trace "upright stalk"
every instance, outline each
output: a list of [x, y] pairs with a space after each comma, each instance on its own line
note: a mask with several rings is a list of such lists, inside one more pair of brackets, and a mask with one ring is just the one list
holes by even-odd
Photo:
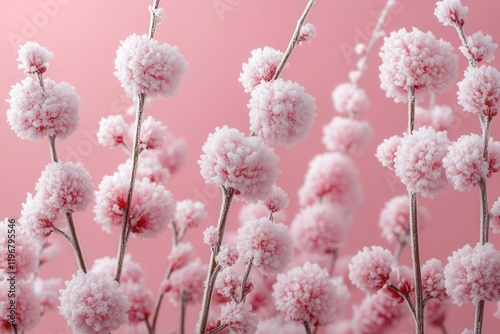
[[185, 334], [185, 322], [186, 312], [187, 300], [187, 296], [185, 292], [183, 290], [181, 300], [181, 306], [180, 325], [180, 334]]
[[233, 188], [222, 187], [222, 200], [220, 213], [217, 227], [219, 235], [217, 243], [213, 248], [209, 265], [210, 265], [205, 282], [205, 287], [198, 327], [198, 334], [205, 334], [213, 289], [213, 287], [217, 273], [216, 269], [217, 265], [215, 259], [219, 252], [222, 243], [230, 207], [235, 191]]
[[312, 334], [309, 324], [307, 321], [305, 321], [303, 322], [306, 332], [306, 334]]
[[87, 269], [79, 241], [78, 237], [77, 236], [71, 212], [66, 212], [66, 215], [73, 243], [72, 243], [77, 261], [81, 270], [85, 273], [87, 273]]
[[[410, 223], [410, 228], [413, 269], [414, 269], [415, 289], [415, 316], [416, 334], [424, 334], [424, 307], [421, 272], [421, 266], [419, 244], [419, 230], [417, 216], [417, 197], [416, 193], [409, 191]], [[415, 89], [413, 86], [408, 93], [408, 135], [412, 134], [414, 128], [415, 110]]]
[[130, 176], [130, 182], [126, 206], [122, 223], [121, 230], [119, 248], [117, 257], [118, 259], [116, 270], [115, 279], [118, 283], [120, 280], [121, 274], [125, 252], [127, 241], [127, 231], [129, 223], [130, 210], [134, 188], [140, 150], [139, 145], [145, 98], [145, 93], [138, 94], [137, 102], [136, 125], [136, 130], [132, 155], [132, 166]]
[[301, 28], [305, 21], [311, 9], [315, 2], [315, 0], [309, 0], [308, 4], [307, 4], [305, 9], [298, 21], [294, 32], [283, 57], [272, 79], [272, 80], [276, 80], [280, 75], [283, 69], [286, 64], [289, 57], [298, 41], [299, 36]]

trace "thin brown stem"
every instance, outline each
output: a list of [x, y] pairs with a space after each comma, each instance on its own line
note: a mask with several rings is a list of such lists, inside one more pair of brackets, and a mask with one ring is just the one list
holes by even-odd
[[130, 184], [128, 192], [127, 201], [121, 228], [119, 248], [117, 258], [117, 264], [115, 278], [118, 283], [120, 280], [123, 262], [126, 249], [130, 210], [132, 199], [135, 182], [138, 161], [140, 150], [139, 145], [145, 98], [145, 93], [138, 94], [137, 102], [136, 129], [132, 158], [132, 166], [130, 176]]
[[73, 241], [70, 236], [68, 236], [65, 232], [61, 230], [56, 227], [52, 227], [52, 229], [54, 232], [55, 233], [61, 235], [67, 239], [70, 244], [71, 244], [73, 248], [74, 247], [73, 245]]
[[58, 158], [55, 143], [55, 136], [48, 135], [49, 141], [49, 148], [52, 162], [58, 162]]
[[416, 334], [424, 334], [423, 307], [423, 293], [422, 286], [421, 267], [419, 243], [419, 230], [417, 218], [417, 198], [415, 193], [409, 191], [410, 203], [410, 223], [411, 237], [412, 259], [414, 272], [415, 286], [415, 310], [416, 330]]
[[328, 272], [330, 276], [332, 276], [335, 266], [338, 255], [338, 251], [336, 248], [331, 254], [331, 260], [329, 266]]
[[398, 263], [402, 254], [402, 252], [407, 243], [404, 239], [403, 241], [399, 242], [398, 243], [394, 252], [394, 255], [395, 263]]
[[73, 242], [74, 243], [72, 243], [79, 267], [84, 273], [87, 273], [87, 269], [79, 241], [74, 224], [71, 212], [66, 212], [66, 216], [71, 235]]
[[440, 327], [442, 334], [448, 334], [448, 333], [445, 326], [444, 327], [444, 323], [441, 323], [439, 327]]
[[244, 303], [245, 301], [246, 295], [248, 294], [247, 289], [248, 280], [250, 272], [252, 267], [253, 261], [253, 256], [249, 261], [246, 267], [242, 282], [241, 290], [241, 294], [240, 298], [239, 303]]
[[[469, 47], [465, 33], [463, 29], [463, 26], [459, 24], [455, 24], [454, 26], [457, 32], [463, 47], [465, 47], [468, 51], [469, 49]], [[469, 53], [466, 57], [468, 60], [470, 68], [471, 67], [477, 67], [477, 63], [475, 59], [474, 60], [470, 54]]]
[[38, 81], [39, 84], [43, 91], [45, 92], [45, 89], [43, 79], [42, 73], [41, 73], [37, 71], [36, 74]]
[[315, 0], [309, 0], [304, 11], [298, 21], [294, 32], [283, 57], [272, 79], [273, 80], [278, 79], [290, 56], [296, 44], [297, 44], [301, 28], [305, 21], [311, 9], [315, 2]]
[[308, 322], [306, 321], [304, 321], [303, 324], [305, 328], [306, 332], [306, 334], [311, 334], [311, 330]]
[[415, 308], [411, 299], [409, 295], [402, 293], [397, 287], [392, 284], [388, 284], [387, 287], [391, 290], [398, 294], [399, 296], [405, 300], [412, 316], [416, 322], [416, 317]]
[[12, 324], [11, 326], [13, 330], [14, 334], [18, 334], [17, 325], [18, 324]]
[[373, 30], [369, 41], [366, 47], [366, 49], [363, 55], [359, 61], [359, 68], [358, 66], [359, 75], [354, 82], [354, 84], [358, 85], [362, 76], [366, 70], [367, 66], [367, 62], [373, 48], [377, 40], [380, 38], [379, 33], [391, 7], [396, 3], [392, 0], [388, 0], [385, 5], [377, 20], [376, 26]]
[[146, 325], [148, 332], [148, 334], [154, 334], [154, 332], [147, 318], [145, 319], [144, 320], [144, 321]]
[[485, 302], [486, 301], [483, 300], [479, 301], [475, 308], [475, 313], [474, 328], [473, 333], [476, 334], [480, 334], [482, 333], [482, 329], [484, 314], [484, 310]]
[[217, 229], [219, 234], [217, 244], [213, 247], [210, 261], [210, 265], [205, 283], [205, 289], [202, 304], [202, 312], [200, 313], [199, 326], [199, 334], [205, 334], [212, 294], [214, 282], [210, 283], [213, 277], [217, 266], [215, 258], [218, 255], [223, 238], [226, 226], [228, 214], [235, 191], [233, 188], [222, 187], [222, 195], [223, 195]]
[[414, 129], [415, 117], [415, 87], [411, 87], [409, 92], [408, 93], [408, 136], [409, 134], [410, 136]]
[[202, 307], [200, 315], [200, 320], [198, 328], [200, 334], [206, 333], [206, 329], [210, 307], [212, 292], [213, 294], [214, 284], [220, 268], [221, 267], [217, 265], [214, 269], [213, 274], [208, 277], [205, 285], [205, 289], [203, 299]]
[[209, 334], [215, 334], [220, 332], [226, 328], [228, 326], [226, 325], [221, 325], [219, 326], [208, 333]]
[[128, 153], [126, 154], [130, 156], [132, 155], [132, 151], [130, 149], [124, 142], [120, 142], [120, 146], [121, 146], [125, 153]]
[[182, 293], [181, 302], [181, 306], [180, 325], [180, 334], [185, 334], [185, 323], [186, 313], [187, 299], [187, 295], [184, 290]]
[[148, 35], [151, 40], [154, 36], [157, 24], [157, 17], [155, 13], [155, 10], [157, 10], [160, 2], [160, 0], [154, 0], [154, 2], [152, 6], [152, 9], [150, 17], [150, 24], [149, 31]]

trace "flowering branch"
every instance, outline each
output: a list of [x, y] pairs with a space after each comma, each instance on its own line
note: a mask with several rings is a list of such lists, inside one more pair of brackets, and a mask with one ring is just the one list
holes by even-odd
[[240, 301], [239, 299], [239, 303], [241, 303], [245, 301], [245, 298], [248, 292], [247, 291], [247, 284], [249, 276], [252, 266], [253, 260], [253, 256], [248, 262], [243, 278], [242, 283]]
[[301, 28], [305, 21], [311, 9], [315, 2], [315, 0], [309, 0], [303, 13], [297, 22], [295, 30], [290, 41], [286, 51], [276, 71], [273, 76], [272, 80], [278, 79], [282, 71], [286, 64], [288, 59], [292, 52], [295, 46], [298, 42], [298, 38], [300, 33]]

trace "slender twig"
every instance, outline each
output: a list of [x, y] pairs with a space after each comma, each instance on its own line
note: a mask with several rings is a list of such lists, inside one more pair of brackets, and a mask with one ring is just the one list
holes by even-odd
[[[454, 26], [459, 36], [461, 42], [464, 47], [468, 50], [470, 50], [468, 44], [467, 39], [465, 35], [465, 33], [463, 29], [463, 26], [459, 24], [455, 24]], [[468, 60], [470, 68], [471, 67], [475, 67], [477, 66], [477, 62], [476, 61], [470, 54], [471, 53], [467, 53], [466, 57]]]
[[155, 31], [157, 24], [157, 18], [155, 12], [158, 8], [160, 0], [154, 0], [154, 4], [152, 5], [152, 9], [150, 17], [150, 24], [149, 31], [148, 35], [151, 40], [154, 36]]
[[306, 334], [311, 334], [311, 330], [309, 325], [307, 321], [305, 321], [303, 322], [306, 332]]
[[210, 331], [208, 334], [215, 334], [220, 332], [226, 328], [228, 326], [226, 325], [221, 325], [216, 328]]
[[398, 296], [399, 296], [405, 300], [414, 320], [416, 321], [416, 317], [415, 308], [411, 299], [409, 295], [407, 294], [402, 293], [397, 287], [392, 284], [388, 284], [387, 287], [391, 290], [398, 294]]
[[296, 44], [297, 44], [301, 28], [305, 21], [311, 9], [315, 2], [315, 0], [309, 0], [303, 13], [297, 22], [296, 27], [291, 39], [283, 57], [272, 79], [273, 80], [278, 79], [290, 56]]
[[358, 69], [359, 75], [354, 81], [354, 84], [359, 85], [360, 80], [366, 70], [368, 58], [376, 42], [380, 37], [379, 33], [391, 7], [394, 6], [395, 2], [394, 0], [388, 0], [385, 5], [377, 20], [376, 25], [372, 32], [371, 37], [366, 47], [366, 49], [362, 57], [360, 58], [359, 63], [360, 64]]
[[32, 278], [32, 282], [33, 280], [34, 282], [38, 275], [38, 273], [40, 269], [42, 259], [42, 255], [44, 250], [46, 247], [46, 245], [47, 241], [45, 240], [41, 246], [39, 251], [38, 254], [36, 265], [36, 267], [33, 273]]
[[148, 330], [148, 334], [154, 334], [154, 332], [148, 320], [148, 318], [147, 318], [145, 319], [144, 320], [144, 321]]
[[128, 146], [122, 141], [121, 143], [120, 141], [120, 145], [123, 149], [129, 156], [132, 155], [132, 152]]
[[51, 157], [51, 161], [54, 162], [58, 163], [58, 158], [55, 143], [55, 136], [48, 135], [49, 141], [49, 146]]
[[181, 304], [180, 324], [180, 334], [184, 334], [185, 332], [185, 323], [186, 313], [187, 299], [187, 295], [185, 291], [182, 291]]
[[73, 241], [72, 245], [80, 268], [84, 273], [87, 273], [87, 269], [79, 241], [74, 224], [71, 212], [66, 212], [66, 216], [71, 235]]
[[230, 207], [235, 191], [233, 188], [221, 187], [223, 196], [222, 200], [220, 213], [217, 227], [219, 235], [217, 243], [213, 248], [210, 261], [210, 265], [205, 283], [205, 287], [202, 305], [202, 312], [200, 313], [199, 326], [199, 334], [205, 334], [212, 294], [214, 282], [210, 283], [213, 277], [217, 266], [215, 258], [218, 254], [223, 239]]
[[14, 332], [14, 334], [18, 334], [17, 325], [18, 324], [12, 324], [11, 326]]
[[329, 265], [329, 269], [328, 272], [330, 276], [332, 276], [335, 266], [338, 255], [338, 249], [335, 249], [331, 254], [331, 260]]
[[61, 230], [56, 227], [52, 227], [52, 228], [54, 232], [55, 233], [61, 235], [67, 239], [69, 243], [73, 246], [73, 241], [70, 236], [68, 236], [65, 232]]
[[445, 326], [444, 327], [444, 323], [441, 323], [439, 327], [440, 327], [442, 334], [448, 334], [448, 333]]
[[119, 248], [118, 252], [115, 279], [118, 283], [120, 280], [121, 274], [127, 241], [127, 232], [129, 221], [130, 210], [132, 199], [135, 182], [138, 160], [140, 151], [139, 148], [140, 134], [141, 130], [145, 97], [145, 93], [138, 94], [137, 102], [136, 131], [134, 141], [132, 166], [130, 176], [130, 184], [128, 192], [127, 201], [122, 223], [121, 230]]
[[42, 73], [41, 73], [37, 71], [36, 74], [39, 84], [43, 91], [45, 92], [45, 89], [43, 79]]
[[241, 289], [241, 294], [240, 298], [239, 303], [244, 303], [245, 301], [246, 296], [248, 292], [247, 291], [247, 287], [249, 275], [252, 267], [253, 261], [253, 256], [249, 261], [246, 267], [246, 269], [243, 277]]
[[[157, 319], [158, 319], [159, 313], [164, 295], [164, 294], [160, 285], [160, 291], [159, 291], [154, 314], [152, 324], [153, 333], [156, 329]], [[171, 275], [173, 271], [173, 268], [171, 264], [166, 272], [165, 276], [162, 281], [164, 281], [169, 280]]]
[[269, 210], [268, 216], [268, 220], [272, 222], [274, 221], [273, 213], [274, 215], [273, 211]]
[[220, 269], [220, 266], [216, 265], [212, 274], [208, 279], [205, 285], [205, 289], [203, 299], [202, 310], [200, 315], [201, 319], [198, 327], [200, 334], [204, 334], [206, 331], [206, 329], [210, 307], [211, 297], [213, 292], [215, 280]]

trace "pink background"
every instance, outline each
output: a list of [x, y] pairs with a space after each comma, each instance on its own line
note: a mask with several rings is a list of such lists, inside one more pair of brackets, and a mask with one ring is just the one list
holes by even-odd
[[[208, 204], [209, 217], [203, 226], [188, 235], [206, 261], [209, 251], [201, 242], [201, 231], [216, 221], [221, 196], [203, 183], [197, 163], [203, 143], [216, 126], [225, 124], [248, 132], [247, 95], [237, 80], [243, 62], [247, 60], [252, 49], [268, 45], [284, 51], [306, 0], [192, 0], [190, 1], [162, 1], [167, 20], [157, 28], [156, 39], [180, 47], [190, 66], [190, 71], [183, 79], [178, 95], [170, 99], [157, 99], [147, 107], [146, 113], [164, 121], [171, 132], [188, 139], [189, 149], [185, 166], [167, 185], [177, 199], [195, 198]], [[104, 175], [112, 173], [125, 156], [121, 149], [105, 149], [96, 144], [95, 134], [101, 116], [123, 112], [129, 103], [113, 74], [115, 53], [120, 41], [133, 33], [146, 33], [149, 22], [147, 6], [153, 1], [100, 1], [42, 0], [38, 1], [0, 1], [0, 61], [2, 68], [0, 77], [1, 109], [6, 110], [9, 87], [25, 76], [17, 67], [16, 43], [34, 39], [55, 54], [46, 76], [58, 81], [67, 81], [74, 85], [81, 98], [81, 126], [67, 141], [56, 143], [61, 159], [83, 162], [91, 174], [96, 187]], [[317, 27], [318, 35], [312, 44], [296, 48], [282, 77], [299, 82], [317, 99], [318, 116], [307, 140], [292, 149], [277, 148], [282, 172], [277, 183], [290, 193], [291, 206], [287, 211], [290, 220], [297, 210], [296, 190], [302, 184], [309, 159], [324, 150], [321, 144], [322, 127], [335, 115], [329, 95], [336, 84], [347, 81], [347, 73], [355, 67], [356, 55], [341, 50], [352, 48], [356, 42], [364, 42], [385, 0], [340, 1], [318, 0], [308, 20]], [[369, 68], [362, 82], [373, 104], [365, 118], [371, 122], [375, 135], [365, 155], [356, 159], [365, 193], [365, 204], [356, 215], [348, 243], [340, 254], [352, 255], [364, 245], [378, 244], [393, 248], [380, 238], [377, 225], [379, 212], [385, 201], [406, 191], [374, 158], [375, 148], [384, 138], [404, 132], [406, 125], [406, 106], [392, 103], [379, 88], [378, 73], [379, 58], [375, 51], [369, 62]], [[451, 252], [467, 243], [475, 244], [479, 234], [478, 191], [460, 193], [450, 189], [433, 200], [420, 200], [430, 210], [432, 221], [422, 235], [422, 260], [435, 256], [445, 262]], [[35, 183], [49, 158], [47, 142], [23, 142], [12, 132], [4, 117], [0, 122], [1, 189], [0, 216], [18, 217], [27, 192], [33, 192]], [[386, 30], [416, 27], [447, 39], [456, 47], [458, 40], [454, 29], [441, 26], [433, 15], [434, 1], [401, 1], [387, 20]], [[148, 286], [155, 292], [166, 267], [166, 257], [170, 248], [170, 231], [155, 240], [131, 240], [128, 248], [146, 269]], [[116, 256], [118, 236], [103, 233], [93, 220], [92, 207], [84, 214], [74, 214], [88, 265], [99, 256]], [[491, 34], [496, 42], [500, 40], [496, 1], [464, 2], [471, 7], [465, 29], [470, 34], [478, 30]], [[57, 275], [67, 280], [77, 268], [71, 248], [59, 236], [52, 236], [60, 242], [61, 253], [56, 260], [42, 269], [41, 277]], [[449, 135], [454, 140], [460, 135], [480, 131], [477, 118], [463, 114], [456, 104], [455, 88], [438, 98], [438, 103], [451, 105], [457, 113], [458, 122]], [[473, 316], [472, 306], [452, 306], [446, 323], [449, 333], [459, 333], [466, 327], [472, 328]], [[33, 333], [70, 333], [63, 320], [55, 311], [45, 317]], [[178, 311], [164, 302], [160, 330], [177, 326]], [[500, 321], [491, 316], [497, 306], [487, 303], [484, 333], [499, 333]], [[500, 183], [497, 174], [489, 182], [490, 204], [500, 195]], [[408, 316], [395, 333], [412, 333], [412, 320]], [[189, 308], [189, 333], [194, 326], [199, 306]], [[218, 2], [228, 3], [231, 10], [218, 15], [214, 6]], [[492, 123], [492, 137], [500, 138], [500, 119]], [[232, 211], [230, 225], [235, 229], [238, 204]], [[460, 55], [460, 69], [466, 68], [465, 59]], [[491, 240], [498, 245], [499, 235], [492, 235]], [[403, 261], [409, 264], [409, 255], [406, 249]], [[439, 333], [435, 329], [428, 327], [427, 333]]]

